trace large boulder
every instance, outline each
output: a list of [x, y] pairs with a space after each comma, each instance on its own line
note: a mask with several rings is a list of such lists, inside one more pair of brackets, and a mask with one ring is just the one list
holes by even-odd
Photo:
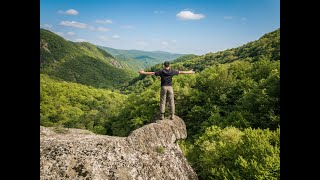
[[129, 179], [145, 180], [154, 179], [197, 179], [197, 175], [192, 169], [183, 155], [181, 150], [176, 142], [179, 139], [185, 139], [187, 136], [185, 122], [180, 118], [176, 116], [174, 120], [158, 120], [154, 123], [149, 124], [135, 130], [127, 137], [120, 137], [101, 135], [97, 135], [84, 130], [66, 129], [59, 129], [54, 132], [52, 128], [40, 127], [40, 175], [41, 179], [80, 179], [91, 180], [118, 179], [122, 180]]

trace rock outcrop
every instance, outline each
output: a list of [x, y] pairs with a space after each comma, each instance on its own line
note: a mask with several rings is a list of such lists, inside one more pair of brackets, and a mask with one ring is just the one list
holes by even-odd
[[47, 179], [72, 179], [97, 180], [118, 179], [122, 180], [131, 179], [143, 180], [172, 179], [197, 179], [197, 175], [192, 169], [183, 155], [181, 150], [175, 140], [187, 138], [186, 126], [181, 118], [175, 116], [175, 120], [158, 120], [154, 123], [146, 125], [134, 131], [127, 137], [120, 137], [92, 134], [90, 131], [69, 129], [61, 130], [55, 132], [50, 128], [40, 127], [40, 177], [42, 180]]

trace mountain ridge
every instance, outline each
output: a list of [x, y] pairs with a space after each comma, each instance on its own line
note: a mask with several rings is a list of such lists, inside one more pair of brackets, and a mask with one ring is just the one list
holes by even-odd
[[51, 77], [70, 82], [74, 82], [99, 88], [114, 88], [124, 84], [129, 81], [132, 77], [136, 76], [136, 72], [131, 69], [124, 63], [119, 61], [110, 54], [103, 50], [98, 48], [94, 45], [87, 42], [78, 42], [76, 43], [66, 40], [50, 31], [44, 29], [40, 29], [40, 73], [47, 74]]
[[[119, 61], [123, 61], [122, 60], [121, 56], [123, 56], [131, 60], [137, 64], [139, 64], [139, 68], [146, 68], [156, 64], [161, 63], [165, 61], [171, 61], [175, 59], [184, 55], [184, 54], [173, 53], [169, 52], [161, 51], [148, 51], [129, 49], [131, 50], [118, 49], [102, 46], [96, 46], [98, 47], [113, 55], [114, 57], [118, 57]], [[140, 57], [145, 57], [143, 58]], [[138, 69], [137, 67], [136, 70]]]
[[[262, 60], [280, 61], [280, 28], [268, 33], [267, 33], [262, 36], [257, 40], [250, 42], [238, 47], [216, 52], [214, 53], [211, 52], [200, 56], [191, 54], [182, 56], [172, 61], [171, 66], [172, 69], [183, 71], [192, 69], [198, 73], [206, 69], [219, 64], [225, 64], [230, 63], [236, 61], [246, 61], [251, 63]], [[123, 91], [136, 92], [140, 92], [145, 88], [141, 89], [136, 87], [135, 84], [139, 85], [142, 84], [147, 85], [151, 85], [156, 78], [144, 75], [140, 75], [136, 77], [129, 82], [129, 86], [123, 89]], [[162, 68], [164, 66], [160, 63], [150, 67], [144, 71], [156, 71]]]

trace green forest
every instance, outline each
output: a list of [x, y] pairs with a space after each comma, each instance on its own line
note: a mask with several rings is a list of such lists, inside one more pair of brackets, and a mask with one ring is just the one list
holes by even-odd
[[98, 88], [104, 88], [115, 89], [125, 84], [136, 75], [136, 72], [129, 68], [121, 62], [116, 60], [112, 55], [105, 51], [96, 47], [95, 45], [85, 42], [73, 43], [75, 42], [68, 41], [57, 35], [45, 29], [40, 29], [40, 73], [47, 74], [52, 78], [69, 82], [73, 82]]
[[[182, 118], [186, 124], [188, 135], [187, 139], [178, 142], [188, 161], [201, 179], [280, 179], [280, 28], [264, 35], [259, 39], [239, 47], [198, 56], [192, 54], [179, 57], [172, 61], [171, 68], [177, 70], [194, 70], [196, 74], [178, 75], [173, 78], [173, 87], [175, 95], [176, 115]], [[126, 136], [132, 131], [155, 120], [159, 114], [160, 92], [160, 77], [141, 75], [131, 69], [131, 73], [121, 66], [122, 61], [117, 61], [116, 57], [101, 49], [85, 45], [68, 42], [62, 38], [49, 48], [51, 40], [42, 36], [48, 36], [45, 31], [40, 35], [43, 41], [40, 45], [40, 97], [40, 126], [58, 126], [87, 129], [98, 134], [117, 136]], [[145, 71], [155, 71], [162, 68], [162, 63], [146, 68]], [[110, 65], [113, 60], [119, 62], [119, 67]], [[68, 53], [79, 51], [86, 54], [85, 58], [77, 53]], [[114, 69], [114, 74], [106, 74], [103, 69], [108, 68], [108, 73], [112, 73]], [[87, 50], [83, 52], [81, 48]]]

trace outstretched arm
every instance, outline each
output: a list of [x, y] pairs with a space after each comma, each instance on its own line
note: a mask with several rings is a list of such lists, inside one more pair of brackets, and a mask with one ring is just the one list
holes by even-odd
[[192, 74], [196, 73], [192, 70], [190, 71], [179, 71], [179, 74]]
[[144, 70], [140, 70], [139, 73], [141, 74], [150, 75], [154, 75], [156, 73], [154, 72], [145, 72]]

